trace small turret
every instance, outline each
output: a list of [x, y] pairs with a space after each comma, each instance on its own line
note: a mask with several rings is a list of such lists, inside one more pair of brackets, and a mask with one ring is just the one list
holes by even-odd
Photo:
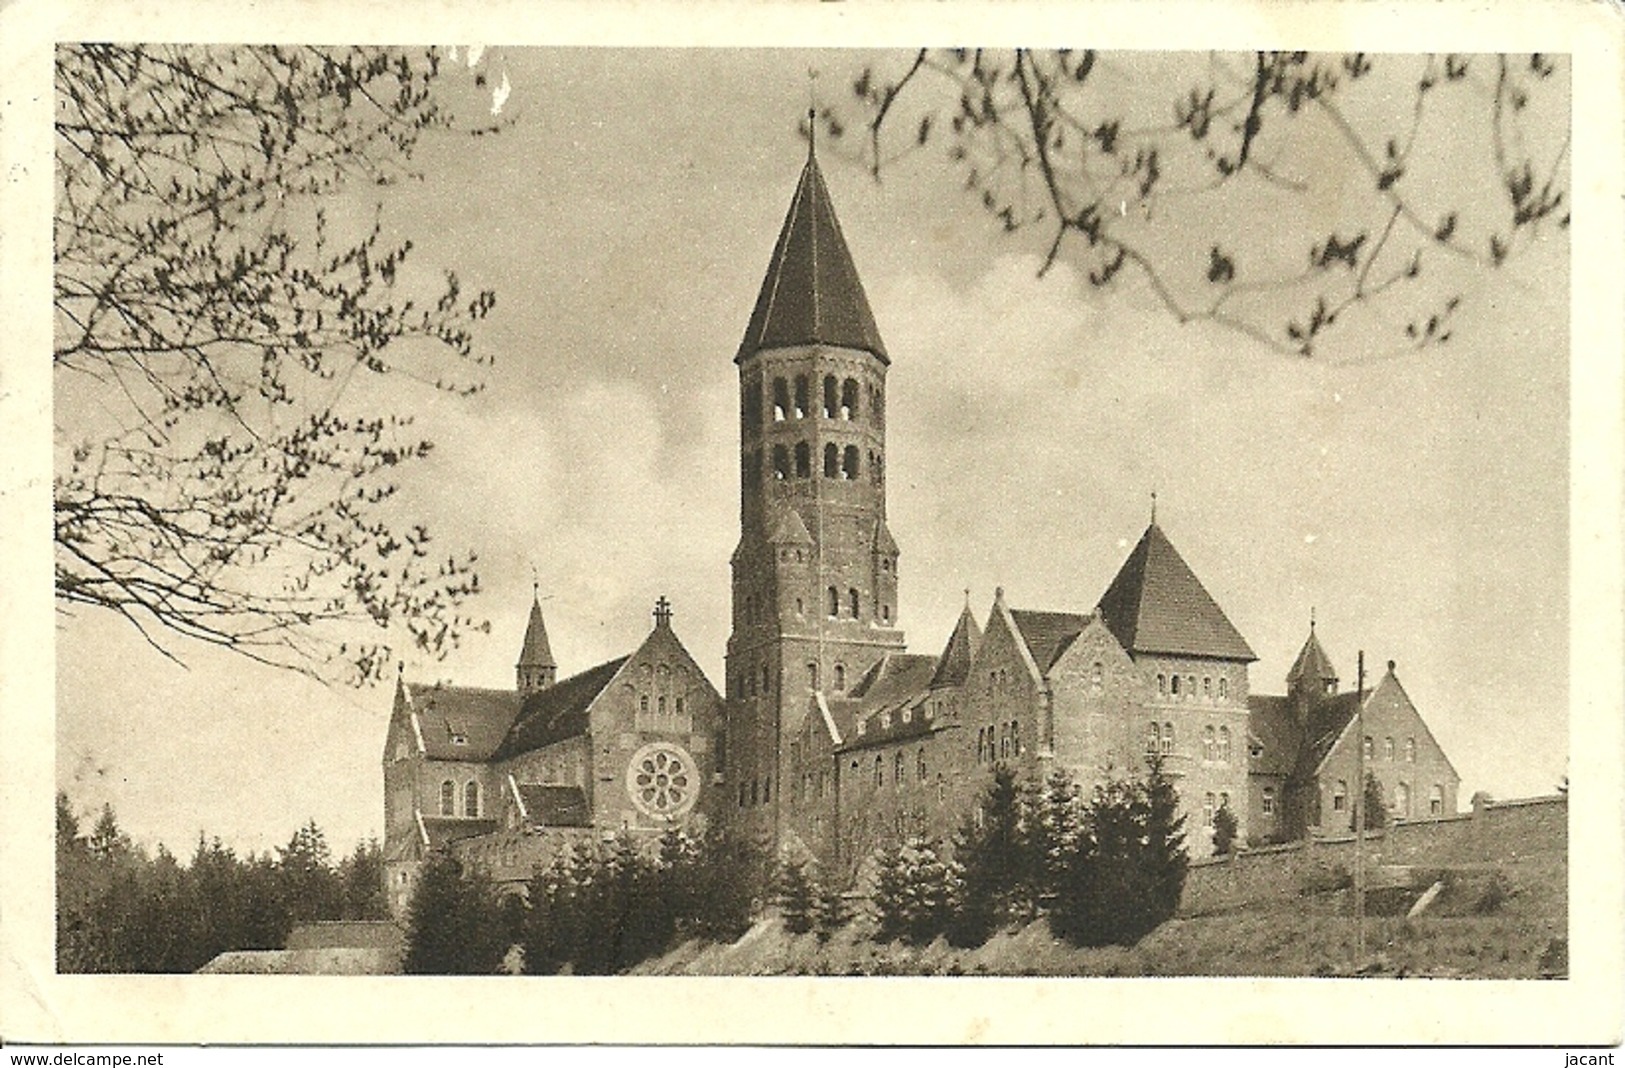
[[1309, 709], [1320, 701], [1323, 697], [1336, 694], [1339, 687], [1339, 678], [1336, 670], [1316, 637], [1313, 611], [1310, 620], [1310, 633], [1287, 675], [1288, 696], [1293, 699], [1293, 706], [1300, 719], [1306, 717]]
[[516, 687], [521, 696], [526, 696], [553, 685], [556, 680], [556, 664], [552, 655], [539, 600], [539, 590], [533, 589], [533, 603], [531, 608], [521, 651], [516, 667]]

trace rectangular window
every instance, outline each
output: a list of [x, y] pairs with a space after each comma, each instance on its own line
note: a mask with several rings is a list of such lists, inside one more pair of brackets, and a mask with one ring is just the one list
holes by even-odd
[[1263, 815], [1268, 816], [1273, 816], [1275, 809], [1275, 792], [1273, 787], [1264, 787], [1262, 791], [1262, 797], [1261, 810]]

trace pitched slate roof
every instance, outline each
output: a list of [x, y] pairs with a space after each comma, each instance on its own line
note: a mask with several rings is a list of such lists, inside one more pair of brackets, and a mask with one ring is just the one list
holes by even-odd
[[774, 249], [757, 301], [735, 360], [737, 364], [760, 350], [799, 345], [821, 344], [869, 351], [884, 363], [890, 363], [814, 155], [810, 152]]
[[517, 788], [529, 821], [534, 824], [557, 827], [587, 827], [592, 823], [584, 792], [579, 786], [540, 784], [519, 784]]
[[584, 733], [588, 725], [588, 709], [629, 657], [622, 657], [605, 663], [531, 694], [525, 699], [519, 715], [494, 755], [495, 760], [506, 759]]
[[1298, 765], [1298, 773], [1305, 777], [1313, 775], [1357, 712], [1363, 696], [1354, 690], [1328, 696], [1316, 702], [1310, 707], [1303, 732], [1303, 744]]
[[1090, 616], [1086, 614], [1044, 611], [1017, 610], [1011, 609], [1010, 614], [1040, 671], [1047, 672], [1088, 624]]
[[494, 819], [474, 819], [443, 817], [424, 815], [422, 819], [423, 827], [429, 838], [431, 849], [469, 838], [481, 836], [495, 832], [498, 828], [498, 821]]
[[1250, 695], [1248, 699], [1248, 732], [1262, 747], [1262, 753], [1256, 758], [1249, 755], [1249, 771], [1255, 773], [1291, 776], [1298, 765], [1302, 740], [1302, 732], [1293, 712], [1291, 699], [1284, 696]]
[[1288, 673], [1287, 680], [1289, 688], [1295, 686], [1300, 679], [1307, 678], [1322, 683], [1336, 681], [1339, 677], [1329, 658], [1318, 641], [1311, 623], [1310, 634]]
[[[919, 654], [887, 653], [853, 687], [846, 698], [828, 701], [832, 713], [852, 728], [843, 732], [844, 740], [841, 750], [856, 749], [929, 733], [933, 726], [917, 708], [929, 694], [931, 681], [936, 671], [938, 658]], [[910, 714], [906, 723], [903, 718], [905, 708]], [[861, 733], [856, 729], [859, 722], [864, 725]]]
[[539, 601], [533, 600], [519, 658], [518, 665], [527, 666], [556, 667], [551, 650]]
[[1253, 661], [1256, 656], [1157, 525], [1151, 523], [1098, 603], [1106, 625], [1125, 649], [1133, 653], [1156, 653], [1207, 657], [1230, 660]]
[[489, 759], [498, 748], [520, 712], [520, 698], [514, 691], [443, 685], [409, 684], [406, 689], [418, 718], [426, 754], [430, 759], [445, 760], [483, 761]]
[[929, 683], [931, 689], [961, 686], [968, 676], [972, 660], [980, 645], [982, 633], [968, 606], [963, 610], [945, 647], [938, 659], [935, 671]]

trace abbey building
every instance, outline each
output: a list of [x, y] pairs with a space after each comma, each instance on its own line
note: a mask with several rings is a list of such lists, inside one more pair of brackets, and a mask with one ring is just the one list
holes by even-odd
[[1346, 832], [1362, 752], [1397, 819], [1454, 815], [1459, 778], [1407, 696], [1392, 665], [1373, 687], [1347, 691], [1312, 629], [1279, 697], [1253, 694], [1248, 670], [1256, 655], [1154, 519], [1091, 609], [1043, 612], [1008, 605], [1001, 589], [981, 623], [968, 605], [937, 652], [909, 654], [900, 624], [899, 545], [887, 523], [886, 394], [890, 361], [814, 155], [809, 152], [735, 360], [739, 376], [740, 537], [732, 558], [732, 622], [720, 695], [679, 641], [663, 599], [648, 639], [627, 656], [558, 680], [539, 605], [533, 605], [511, 692], [399, 683], [384, 757], [386, 848], [393, 903], [403, 908], [417, 862], [443, 844], [485, 862], [500, 879], [521, 879], [571, 838], [720, 820], [789, 853], [803, 853], [848, 871], [877, 844], [909, 834], [949, 835], [1001, 763], [1034, 781], [1063, 768], [1085, 787], [1107, 776], [1141, 774], [1147, 753], [1160, 755], [1181, 796], [1193, 855], [1208, 852], [1214, 814], [1229, 807], [1245, 842]]

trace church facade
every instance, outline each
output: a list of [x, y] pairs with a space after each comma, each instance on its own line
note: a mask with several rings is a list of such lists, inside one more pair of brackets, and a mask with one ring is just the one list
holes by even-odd
[[732, 615], [720, 695], [676, 638], [663, 600], [650, 637], [632, 654], [557, 682], [539, 604], [533, 605], [512, 692], [399, 683], [385, 752], [386, 846], [392, 902], [403, 908], [417, 865], [430, 849], [447, 846], [518, 879], [571, 838], [720, 820], [776, 849], [851, 871], [876, 845], [910, 835], [947, 836], [967, 814], [1000, 763], [1032, 782], [1064, 768], [1085, 790], [1109, 776], [1143, 774], [1148, 754], [1158, 755], [1182, 798], [1193, 856], [1209, 852], [1214, 814], [1226, 807], [1237, 817], [1243, 842], [1347, 832], [1361, 749], [1400, 819], [1454, 815], [1459, 778], [1400, 685], [1393, 666], [1371, 690], [1345, 691], [1312, 629], [1279, 697], [1250, 692], [1251, 649], [1154, 519], [1093, 607], [1080, 612], [1014, 608], [999, 590], [981, 624], [968, 603], [944, 645], [933, 655], [909, 654], [899, 622], [899, 547], [887, 523], [886, 396], [889, 359], [813, 152], [808, 154], [735, 361], [739, 378], [740, 536], [731, 560]]

